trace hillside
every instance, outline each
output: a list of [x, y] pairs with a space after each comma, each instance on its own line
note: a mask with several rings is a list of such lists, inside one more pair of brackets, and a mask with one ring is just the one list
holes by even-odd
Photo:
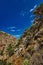
[[[1, 47], [0, 48], [4, 48], [2, 49], [0, 49], [0, 65], [43, 65], [43, 4], [42, 4], [38, 7], [37, 7], [33, 14], [35, 15], [33, 24], [32, 25], [30, 28], [30, 29], [25, 30], [21, 37], [19, 37], [21, 38], [17, 40], [17, 39], [10, 35], [3, 32], [0, 32], [0, 46], [3, 46], [3, 43], [5, 47]], [[5, 45], [6, 45], [7, 46], [5, 46]]]
[[16, 38], [12, 36], [11, 35], [6, 33], [2, 31], [0, 31], [0, 46], [1, 48], [9, 44], [15, 44], [16, 40]]
[[[6, 60], [9, 57], [9, 55], [13, 55], [14, 54], [14, 50], [13, 47], [15, 47], [17, 40], [15, 37], [11, 36], [11, 35], [3, 31], [0, 31], [0, 62], [1, 60]], [[11, 50], [10, 50], [11, 49]], [[12, 49], [13, 49], [13, 50]], [[9, 51], [9, 52], [8, 52]], [[13, 52], [12, 51], [13, 51]], [[11, 54], [10, 54], [11, 53]]]

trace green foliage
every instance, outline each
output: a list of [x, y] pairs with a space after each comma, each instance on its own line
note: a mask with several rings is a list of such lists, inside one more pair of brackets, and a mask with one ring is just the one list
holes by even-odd
[[3, 55], [3, 51], [0, 51], [0, 55]]
[[14, 46], [11, 44], [9, 44], [7, 50], [9, 54], [9, 56], [12, 56], [14, 53]]
[[0, 60], [0, 65], [6, 65], [7, 64], [6, 61]]
[[23, 65], [30, 65], [30, 64], [29, 60], [25, 59]]
[[11, 63], [7, 63], [6, 61], [0, 60], [0, 65], [14, 65]]
[[11, 63], [7, 63], [7, 65], [14, 65]]
[[28, 60], [30, 60], [31, 56], [30, 54], [28, 57]]
[[3, 47], [3, 50], [0, 51], [0, 55], [3, 55], [4, 49]]

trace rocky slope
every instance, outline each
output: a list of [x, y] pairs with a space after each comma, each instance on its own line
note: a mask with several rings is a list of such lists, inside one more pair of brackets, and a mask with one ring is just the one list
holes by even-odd
[[14, 43], [15, 45], [16, 38], [12, 36], [11, 35], [6, 33], [2, 31], [0, 31], [0, 44], [5, 43], [5, 44]]
[[14, 44], [14, 46], [16, 42], [16, 38], [12, 36], [11, 35], [6, 33], [2, 31], [0, 31], [0, 49], [4, 47], [9, 44]]
[[[25, 64], [23, 65], [43, 65], [43, 4], [41, 4], [34, 12], [35, 18], [33, 23], [31, 27], [30, 28], [30, 29], [25, 30], [24, 33], [19, 40], [18, 45], [19, 43], [19, 48], [22, 48], [20, 50], [22, 51], [20, 53], [21, 55], [24, 59], [25, 60]], [[29, 57], [31, 58], [28, 58]], [[24, 62], [24, 61], [23, 60], [23, 62]], [[28, 63], [28, 61], [29, 61], [29, 62]]]
[[[17, 39], [9, 34], [2, 31], [0, 31], [0, 62], [1, 64], [1, 60], [6, 60], [10, 57], [8, 56], [12, 56], [14, 53], [14, 48], [16, 44], [17, 40]], [[3, 65], [3, 64], [2, 63], [2, 65]]]

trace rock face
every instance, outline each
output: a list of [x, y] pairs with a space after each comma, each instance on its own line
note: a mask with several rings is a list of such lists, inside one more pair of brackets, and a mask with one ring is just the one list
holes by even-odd
[[[30, 29], [25, 30], [23, 34], [20, 38], [20, 39], [17, 40], [17, 39], [10, 35], [6, 33], [1, 31], [0, 34], [0, 64], [5, 65], [21, 65], [19, 64], [24, 65], [43, 65], [43, 4], [41, 5], [34, 11], [34, 15], [36, 15], [33, 23], [31, 27], [30, 28]], [[2, 64], [2, 62], [3, 62], [3, 63]]]
[[[15, 46], [16, 45], [16, 41], [18, 40], [14, 37], [9, 34], [8, 34], [2, 31], [0, 31], [0, 60], [2, 60], [2, 59], [4, 60], [7, 59], [10, 56], [8, 55], [8, 51], [7, 51], [8, 46], [9, 46], [9, 50], [10, 50], [10, 48], [12, 48], [12, 46], [11, 45]], [[10, 44], [12, 44], [10, 45]], [[12, 51], [14, 51], [12, 50]], [[9, 45], [10, 45], [10, 46]], [[10, 52], [11, 53], [11, 52]]]
[[16, 38], [12, 36], [11, 35], [6, 33], [2, 31], [0, 31], [0, 44], [5, 44], [14, 43], [15, 45]]
[[16, 42], [16, 38], [12, 36], [11, 35], [6, 33], [2, 31], [0, 31], [0, 48], [2, 48], [9, 44], [15, 44]]
[[[33, 23], [32, 26], [30, 27], [31, 28], [24, 31], [24, 34], [21, 36], [21, 38], [19, 39], [19, 48], [20, 48], [20, 45], [23, 45], [21, 47], [22, 48], [22, 52], [24, 48], [25, 53], [23, 52], [23, 57], [26, 59], [27, 58], [28, 59], [29, 56], [32, 58], [30, 58], [30, 64], [29, 63], [27, 65], [43, 65], [43, 4], [38, 7], [35, 11], [34, 13], [36, 16]], [[21, 54], [22, 55], [22, 53]], [[27, 53], [25, 54], [25, 53]], [[29, 55], [29, 54], [31, 54]]]
[[43, 65], [43, 54], [38, 53], [34, 53], [30, 61], [31, 61], [31, 65]]

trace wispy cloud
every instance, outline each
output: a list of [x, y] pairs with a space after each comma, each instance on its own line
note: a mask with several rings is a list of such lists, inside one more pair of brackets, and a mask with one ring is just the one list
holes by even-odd
[[20, 32], [22, 30], [18, 29], [15, 29], [17, 28], [13, 26], [11, 27], [6, 28], [11, 32]]
[[12, 32], [20, 32], [22, 30], [18, 29], [16, 30], [14, 29], [9, 30]]
[[27, 8], [23, 10], [21, 10], [20, 14], [21, 16], [25, 16], [29, 14], [29, 10]]
[[28, 15], [30, 11], [31, 12], [34, 11], [37, 6], [37, 3], [36, 6], [35, 4], [33, 8], [29, 10], [30, 9], [26, 8], [23, 10], [21, 10], [20, 15], [23, 16], [23, 17]]
[[31, 10], [30, 8], [30, 12], [34, 11], [34, 10], [37, 6], [36, 4]]
[[11, 27], [6, 28], [8, 29], [15, 29], [17, 27], [13, 26]]
[[15, 28], [17, 27], [13, 26], [11, 27], [6, 28], [11, 32], [15, 32], [16, 31]]
[[9, 31], [14, 32], [16, 31], [12, 29], [12, 30]]

